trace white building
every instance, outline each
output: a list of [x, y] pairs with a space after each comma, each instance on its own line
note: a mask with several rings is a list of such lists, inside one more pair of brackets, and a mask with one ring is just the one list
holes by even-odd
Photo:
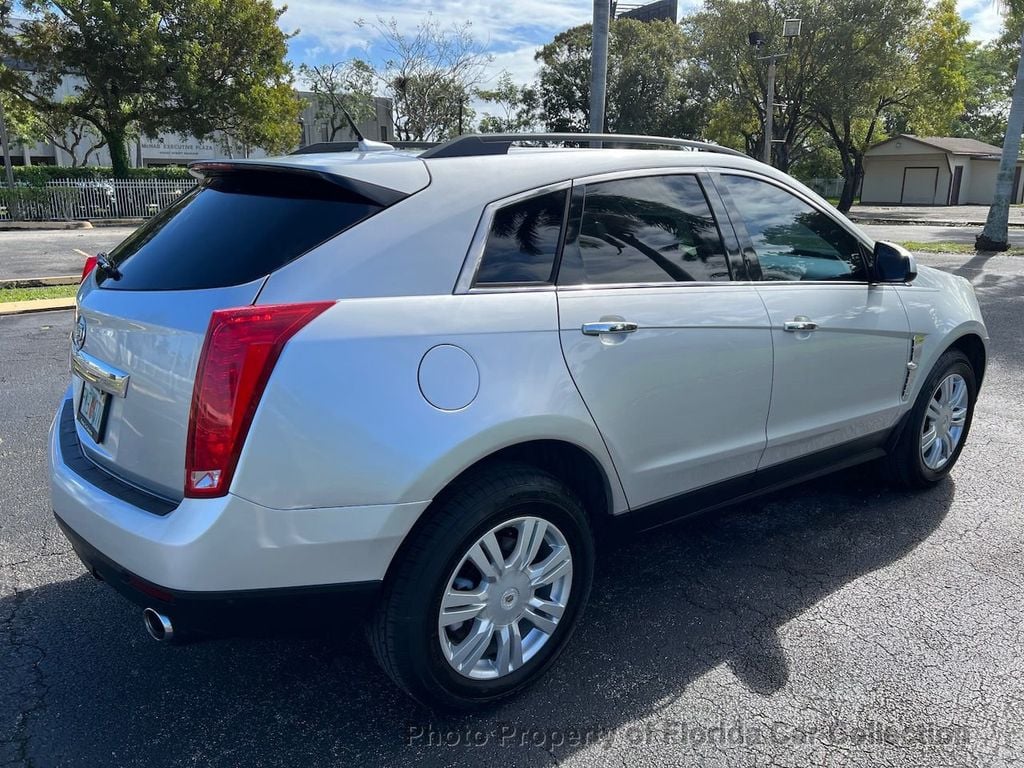
[[[864, 158], [864, 173], [861, 195], [861, 204], [944, 205], [970, 204], [991, 205], [1002, 148], [972, 139], [943, 137], [920, 137], [907, 134], [901, 134], [867, 149]], [[1024, 160], [1018, 160], [1014, 180], [1012, 202], [1021, 203], [1024, 193], [1021, 176]]]
[[[221, 133], [202, 139], [195, 137], [165, 133], [153, 138], [143, 136], [129, 141], [129, 159], [133, 167], [154, 167], [174, 165], [185, 165], [192, 161], [226, 157], [263, 157], [267, 155], [261, 148], [240, 146]], [[71, 165], [110, 166], [110, 156], [106, 146], [88, 153], [99, 140], [92, 134], [87, 134], [75, 149], [75, 163], [67, 149], [49, 141], [27, 146], [15, 144], [12, 148], [12, 162], [17, 165]], [[300, 146], [330, 140], [331, 130], [326, 120], [318, 119], [316, 107], [309, 92], [298, 92], [307, 103], [299, 118]], [[390, 99], [376, 97], [375, 102], [375, 115], [359, 124], [360, 131], [366, 138], [388, 141], [394, 136]], [[71, 95], [75, 79], [68, 77], [59, 89], [58, 96]], [[348, 141], [357, 138], [347, 126], [335, 135], [335, 141]], [[72, 141], [62, 142], [66, 148]]]

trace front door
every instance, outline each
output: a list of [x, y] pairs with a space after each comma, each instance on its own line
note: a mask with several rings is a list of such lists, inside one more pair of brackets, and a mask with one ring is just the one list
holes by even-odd
[[[722, 237], [696, 175], [674, 174], [612, 180], [576, 186], [569, 230], [557, 281], [561, 341], [567, 365], [609, 449], [631, 507], [635, 508], [731, 477], [754, 471], [765, 445], [765, 425], [770, 399], [772, 367], [771, 335], [765, 309], [752, 283], [732, 281]], [[731, 228], [724, 235], [735, 243]]]
[[771, 181], [747, 175], [722, 175], [717, 181], [737, 216], [733, 220], [751, 258], [757, 259], [761, 273], [757, 288], [770, 316], [774, 349], [774, 370], [771, 406], [767, 426], [767, 447], [760, 466], [765, 467], [839, 445], [881, 439], [899, 418], [910, 350], [909, 322], [895, 287], [869, 284], [863, 244], [834, 217]]

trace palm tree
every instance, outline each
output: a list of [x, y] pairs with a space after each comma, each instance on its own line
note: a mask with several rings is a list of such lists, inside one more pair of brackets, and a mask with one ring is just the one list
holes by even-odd
[[[1014, 175], [1019, 153], [1022, 133], [1024, 133], [1024, 33], [1022, 33], [1020, 44], [1021, 55], [1019, 59], [1015, 83], [993, 201], [989, 211], [983, 231], [976, 239], [976, 251], [1004, 251], [1009, 248], [1008, 237], [1008, 223], [1009, 207], [1014, 191], [1013, 187]], [[1001, 11], [1006, 16], [1012, 18], [1010, 4], [1022, 0], [997, 0]]]

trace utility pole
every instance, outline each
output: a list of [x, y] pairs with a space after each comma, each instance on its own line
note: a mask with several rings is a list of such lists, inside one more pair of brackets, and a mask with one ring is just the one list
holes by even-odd
[[[793, 39], [799, 36], [801, 28], [801, 19], [788, 19], [784, 21], [782, 36], [787, 42], [787, 48], [786, 53], [757, 56], [755, 60], [768, 62], [765, 104], [763, 149], [762, 158], [765, 164], [772, 165], [773, 122], [774, 116], [774, 97], [777, 63], [789, 55], [792, 45]], [[753, 31], [748, 34], [748, 42], [757, 52], [761, 51], [766, 42], [766, 38], [761, 32]]]
[[[611, 5], [610, 0], [594, 0], [593, 9], [590, 116], [590, 133], [603, 133], [606, 104], [608, 53], [608, 45]], [[600, 142], [592, 142], [592, 146], [600, 146]]]
[[772, 164], [773, 115], [774, 107], [774, 95], [776, 72], [776, 56], [769, 57], [766, 95], [766, 103], [764, 127], [764, 137], [763, 162], [768, 165]]

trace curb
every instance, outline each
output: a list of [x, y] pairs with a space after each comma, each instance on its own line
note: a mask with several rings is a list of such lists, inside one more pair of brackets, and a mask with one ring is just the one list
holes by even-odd
[[[984, 227], [985, 221], [951, 221], [945, 220], [941, 221], [897, 218], [871, 217], [862, 217], [848, 214], [847, 217], [856, 224], [881, 225], [932, 226], [941, 227]], [[1009, 222], [1007, 226], [1011, 229], [1024, 229], [1024, 222]]]
[[57, 299], [46, 299], [6, 302], [0, 302], [0, 316], [25, 314], [37, 312], [72, 309], [75, 307], [75, 297]]
[[0, 231], [24, 231], [47, 230], [66, 230], [89, 229], [93, 228], [92, 222], [86, 221], [66, 221], [62, 222], [56, 221], [5, 221], [0, 223]]
[[74, 285], [80, 282], [80, 277], [76, 275], [67, 275], [63, 276], [51, 276], [28, 278], [0, 279], [0, 290], [11, 288], [34, 288], [51, 286]]

